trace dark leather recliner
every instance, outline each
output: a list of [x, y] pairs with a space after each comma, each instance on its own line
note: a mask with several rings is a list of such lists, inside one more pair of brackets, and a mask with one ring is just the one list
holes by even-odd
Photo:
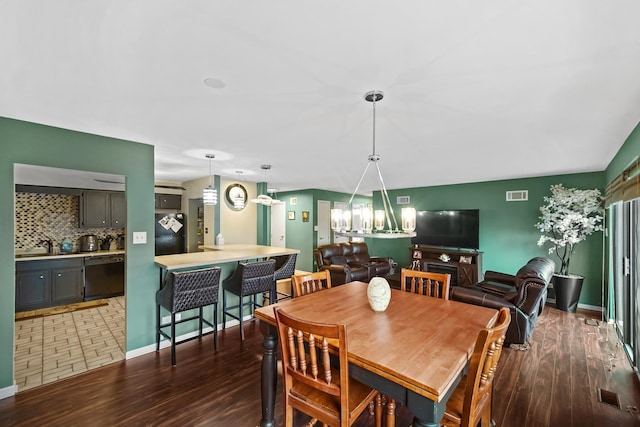
[[471, 287], [453, 287], [451, 293], [451, 299], [457, 301], [498, 309], [505, 307], [509, 308], [511, 313], [511, 321], [506, 334], [505, 344], [523, 344], [530, 338], [538, 318], [544, 307], [547, 297], [547, 289], [554, 273], [555, 264], [552, 260], [542, 257], [537, 257], [532, 259], [514, 275], [490, 271], [486, 271], [483, 281]]
[[392, 262], [391, 258], [376, 257], [370, 257], [366, 242], [349, 242], [347, 243], [337, 243], [318, 246], [314, 251], [314, 256], [318, 271], [329, 270], [330, 273], [332, 286], [334, 286], [354, 281], [362, 281], [367, 282], [374, 277], [383, 277], [391, 273], [392, 267]]

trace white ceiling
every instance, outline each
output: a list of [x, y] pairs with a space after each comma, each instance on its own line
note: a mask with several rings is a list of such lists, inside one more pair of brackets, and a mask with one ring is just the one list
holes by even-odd
[[[0, 115], [8, 117], [155, 145], [156, 180], [184, 181], [208, 175], [207, 153], [214, 153], [213, 173], [230, 177], [240, 170], [248, 181], [264, 181], [261, 163], [274, 165], [266, 178], [270, 185], [285, 190], [317, 188], [346, 192], [353, 191], [372, 151], [372, 106], [362, 98], [370, 90], [382, 90], [386, 97], [377, 105], [376, 150], [388, 189], [603, 170], [640, 119], [640, 4], [637, 0], [409, 1], [354, 0], [346, 1], [238, 1], [194, 0], [88, 1], [4, 0], [0, 17]], [[361, 192], [378, 188], [370, 170]], [[212, 88], [203, 82], [209, 77], [225, 83], [223, 88]]]

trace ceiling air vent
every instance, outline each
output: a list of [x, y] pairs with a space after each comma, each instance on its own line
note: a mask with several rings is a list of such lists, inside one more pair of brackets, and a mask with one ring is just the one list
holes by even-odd
[[409, 204], [410, 204], [410, 196], [397, 196], [396, 202], [398, 205]]
[[515, 191], [507, 191], [506, 194], [506, 201], [527, 201], [528, 199], [528, 190], [517, 190]]

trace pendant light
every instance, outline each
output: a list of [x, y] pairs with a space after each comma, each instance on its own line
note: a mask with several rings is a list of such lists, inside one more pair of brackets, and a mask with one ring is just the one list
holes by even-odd
[[211, 171], [211, 161], [215, 158], [215, 154], [206, 154], [205, 157], [209, 159], [209, 179], [210, 177], [209, 185], [203, 191], [203, 205], [216, 205], [218, 198], [217, 190], [213, 186], [213, 177]]
[[[349, 237], [387, 238], [406, 238], [415, 237], [416, 212], [414, 208], [402, 208], [402, 229], [399, 228], [381, 172], [379, 165], [380, 156], [376, 154], [375, 139], [375, 123], [376, 115], [375, 104], [382, 99], [384, 95], [382, 91], [370, 91], [365, 94], [365, 100], [372, 103], [373, 107], [373, 152], [368, 157], [368, 163], [348, 203], [352, 210], [331, 209], [331, 227], [338, 236]], [[352, 202], [371, 164], [375, 165], [377, 172], [384, 209], [373, 212], [370, 207], [353, 209]], [[352, 230], [353, 217], [360, 217], [358, 230]]]
[[[274, 203], [279, 203], [280, 201], [273, 198], [266, 194], [262, 195], [259, 195], [255, 198], [250, 201], [253, 203], [261, 204], [265, 206], [270, 206]], [[271, 169], [271, 165], [264, 164], [260, 166], [265, 172], [265, 184], [267, 188], [267, 192], [270, 192], [267, 184], [267, 171]]]

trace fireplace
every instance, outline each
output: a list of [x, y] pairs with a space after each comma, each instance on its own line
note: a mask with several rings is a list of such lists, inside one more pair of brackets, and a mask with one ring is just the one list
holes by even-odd
[[452, 265], [440, 263], [427, 262], [425, 261], [422, 266], [422, 270], [437, 273], [441, 273], [450, 274], [450, 286], [458, 286], [458, 268], [456, 265]]

